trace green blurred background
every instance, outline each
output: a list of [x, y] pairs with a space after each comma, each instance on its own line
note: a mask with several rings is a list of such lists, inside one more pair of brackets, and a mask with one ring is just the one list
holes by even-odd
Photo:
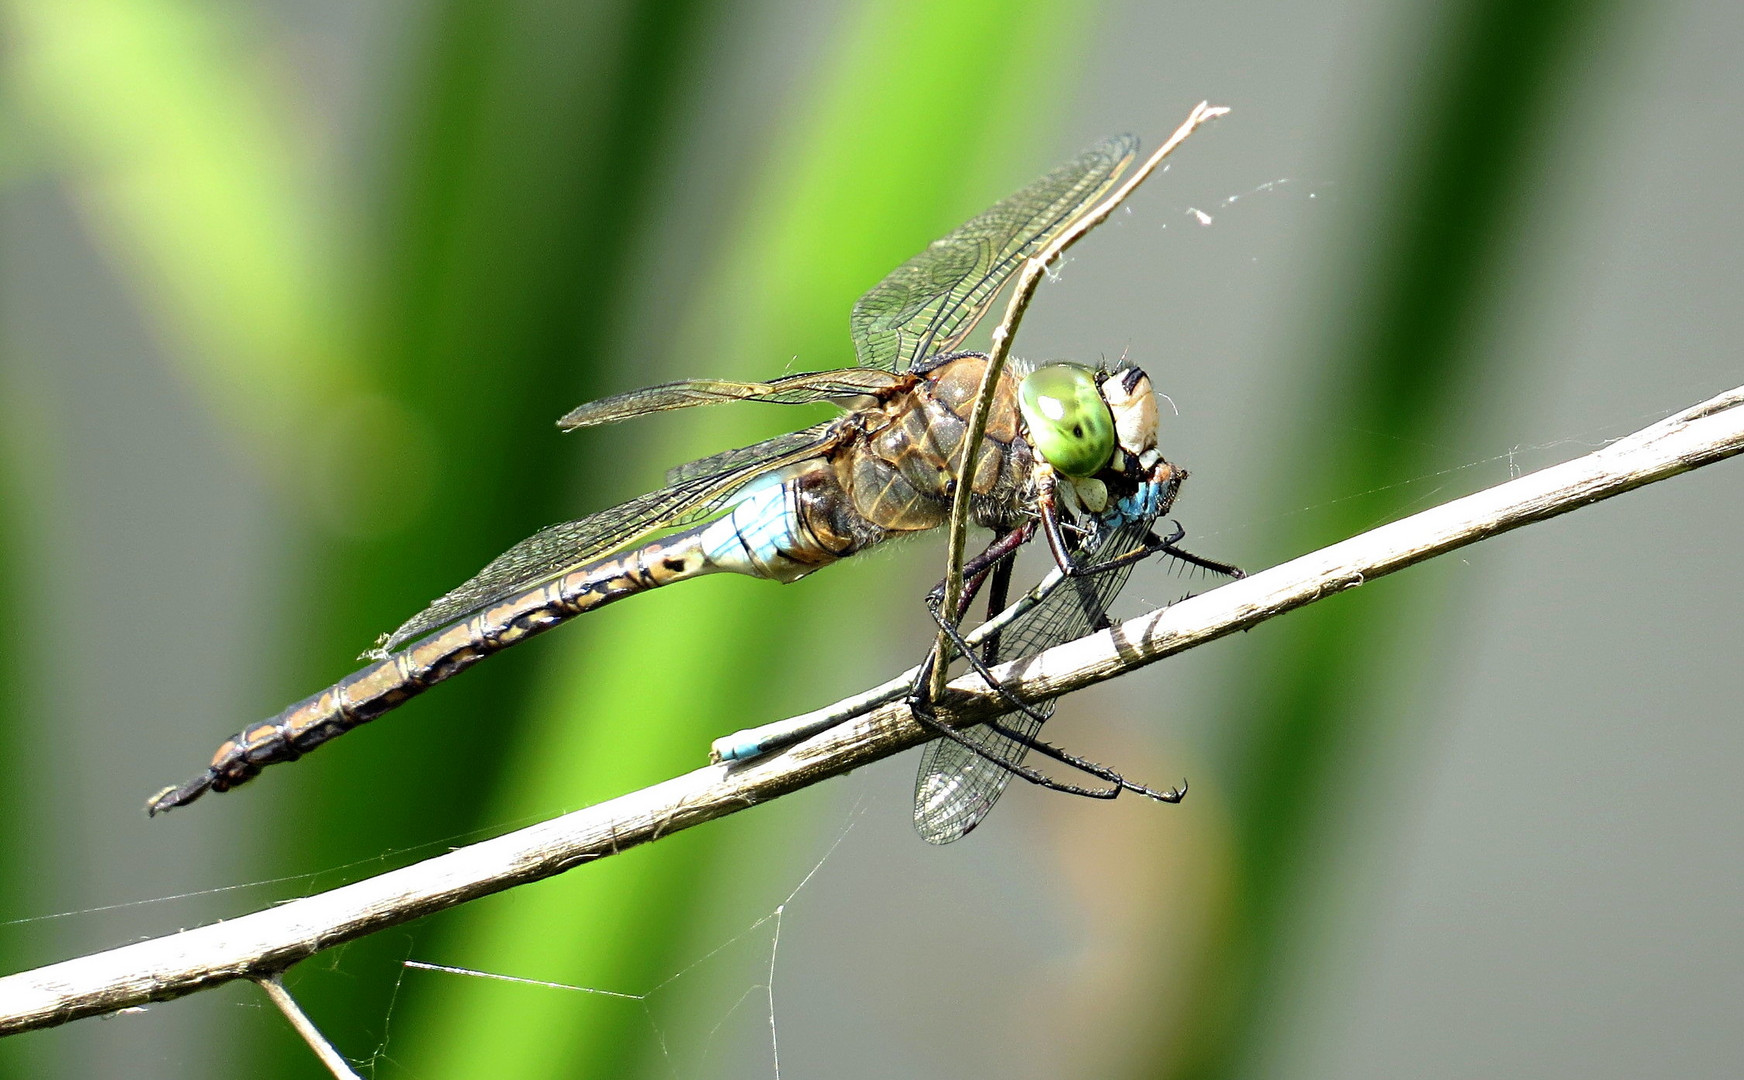
[[[711, 579], [607, 610], [498, 659], [296, 766], [156, 822], [139, 810], [147, 793], [195, 772], [220, 737], [343, 675], [371, 640], [530, 531], [651, 487], [669, 464], [797, 425], [792, 410], [717, 410], [559, 438], [552, 420], [583, 399], [678, 375], [762, 376], [850, 363], [845, 314], [856, 295], [926, 242], [1100, 136], [1129, 129], [1154, 146], [1201, 97], [1229, 106], [1043, 287], [1016, 350], [1029, 358], [1132, 356], [1172, 398], [1164, 450], [1194, 473], [1177, 510], [1198, 551], [1252, 568], [1584, 451], [1740, 381], [1744, 8], [1724, 2], [1229, 3], [396, 0], [0, 0], [0, 959], [9, 971], [240, 913], [365, 876], [694, 768], [714, 735], [831, 701], [910, 663], [928, 639], [917, 598], [942, 561], [936, 539], [844, 564], [794, 587]], [[1055, 735], [1144, 779], [1194, 782], [1183, 806], [1089, 803], [1015, 789], [983, 830], [944, 850], [921, 844], [908, 825], [912, 755], [579, 871], [320, 955], [288, 981], [340, 1048], [374, 1077], [774, 1076], [821, 1076], [1732, 1076], [1744, 1071], [1739, 602], [1744, 596], [1739, 466], [1725, 464], [1419, 568], [1066, 702]], [[0, 1076], [317, 1076], [317, 1066], [252, 986], [232, 986], [130, 1015], [0, 1041]], [[649, 996], [645, 1003], [402, 969], [406, 958]], [[1151, 566], [1134, 578], [1127, 603], [1163, 603], [1203, 584]]]

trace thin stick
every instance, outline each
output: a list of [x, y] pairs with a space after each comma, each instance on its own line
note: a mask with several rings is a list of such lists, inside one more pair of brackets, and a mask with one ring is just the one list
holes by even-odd
[[293, 1027], [337, 1080], [362, 1080], [307, 1016], [282, 982], [281, 974], [275, 973], [266, 976], [256, 977], [256, 981], [285, 1016]]
[[[183, 995], [240, 977], [263, 979], [316, 952], [484, 895], [540, 879], [776, 797], [914, 746], [928, 737], [901, 702], [895, 701], [779, 753], [741, 766], [714, 765], [574, 813], [329, 891], [230, 920], [0, 978], [0, 1035], [33, 1029]], [[1592, 453], [1417, 514], [1106, 630], [993, 670], [1000, 684], [1028, 701], [1049, 698], [1121, 674], [1448, 551], [1744, 452], [1744, 387], [1738, 388]], [[1010, 708], [976, 675], [951, 682], [949, 704], [961, 722], [972, 723]]]
[[[1090, 230], [1103, 222], [1162, 161], [1203, 123], [1229, 113], [1228, 107], [1213, 107], [1202, 100], [1173, 134], [1129, 177], [1099, 205], [1077, 219], [1022, 267], [1001, 323], [993, 331], [989, 359], [970, 418], [968, 432], [956, 474], [958, 481], [949, 519], [943, 612], [957, 612], [963, 586], [962, 576], [972, 487], [969, 483], [985, 433], [998, 378], [1009, 355], [1013, 337], [1047, 268]], [[939, 662], [934, 665], [929, 697], [937, 701], [944, 691], [951, 643], [947, 634], [941, 630], [934, 647]]]

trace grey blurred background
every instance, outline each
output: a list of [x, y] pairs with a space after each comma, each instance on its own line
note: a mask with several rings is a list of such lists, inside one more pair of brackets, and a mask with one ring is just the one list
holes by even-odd
[[[782, 165], [830, 138], [874, 190], [888, 152], [934, 184], [868, 265], [885, 266], [1097, 137], [1130, 129], [1155, 146], [1201, 97], [1230, 106], [1043, 286], [1015, 350], [1034, 359], [1132, 356], [1171, 398], [1163, 448], [1193, 473], [1176, 510], [1197, 551], [1256, 570], [1352, 532], [1585, 452], [1739, 382], [1744, 9], [1734, 4], [1052, 4], [1026, 15], [855, 3], [692, 4], [656, 17], [633, 5], [240, 3], [7, 4], [0, 243], [7, 810], [0, 943], [9, 971], [255, 909], [575, 807], [701, 762], [708, 736], [833, 700], [910, 663], [927, 638], [918, 599], [941, 559], [936, 539], [868, 557], [791, 588], [725, 582], [550, 637], [446, 705], [397, 715], [275, 778], [147, 824], [143, 797], [195, 770], [222, 736], [345, 673], [346, 656], [531, 528], [648, 487], [669, 463], [792, 418], [677, 419], [560, 441], [548, 424], [582, 398], [685, 374], [763, 375], [847, 364], [846, 302], [789, 317], [739, 302], [781, 271], [778, 206], [824, 172]], [[626, 857], [610, 882], [536, 885], [306, 962], [292, 988], [370, 1075], [773, 1075], [769, 995], [786, 1076], [1733, 1076], [1744, 1070], [1738, 613], [1744, 593], [1739, 465], [1724, 463], [1447, 557], [1062, 703], [1054, 740], [1152, 782], [1193, 781], [1182, 806], [1088, 803], [1015, 787], [982, 830], [943, 850], [917, 841], [908, 822], [913, 754]], [[154, 194], [92, 148], [160, 138], [79, 93], [69, 42], [102, 57], [220, 54], [276, 107], [284, 145], [212, 154], [260, 168], [234, 188], [295, 212], [260, 227], [314, 269], [251, 283], [252, 264], [179, 271], [202, 247], [155, 236], [142, 207], [182, 206], [192, 228], [248, 219], [219, 180]], [[315, 1067], [250, 986], [0, 1042], [0, 1068], [20, 1076], [315, 1076]], [[853, 80], [907, 79], [906, 34], [968, 34], [960, 59], [973, 99], [921, 102], [986, 122], [893, 141], [902, 114], [853, 141]], [[659, 989], [644, 1006], [400, 969], [405, 957], [612, 990]], [[517, 197], [551, 128], [599, 159]], [[696, 687], [654, 690], [637, 680], [676, 624]], [[1129, 612], [1208, 583], [1146, 565], [1125, 593]], [[232, 279], [262, 312], [175, 293], [203, 272]], [[669, 760], [625, 742], [678, 715], [694, 720]], [[622, 682], [594, 727], [568, 727], [606, 666]], [[284, 318], [253, 369], [225, 351], [227, 322], [245, 345]], [[871, 286], [845, 253], [792, 271]], [[497, 421], [526, 447], [483, 466]], [[321, 599], [362, 582], [381, 593], [367, 608]], [[536, 92], [566, 79], [577, 85], [565, 114]], [[272, 400], [301, 393], [316, 407], [269, 416]], [[580, 758], [603, 776], [570, 785], [561, 770]], [[327, 457], [366, 464], [333, 481]], [[190, 77], [192, 101], [223, 89]]]

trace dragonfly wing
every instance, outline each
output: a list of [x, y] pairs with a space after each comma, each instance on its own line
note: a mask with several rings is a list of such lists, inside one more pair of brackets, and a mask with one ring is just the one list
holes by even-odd
[[646, 414], [694, 406], [739, 401], [758, 401], [782, 404], [802, 404], [820, 402], [841, 402], [889, 388], [897, 379], [890, 371], [849, 368], [835, 371], [796, 374], [765, 382], [696, 379], [660, 384], [590, 402], [577, 407], [558, 421], [558, 427], [567, 430], [610, 423]]
[[[1013, 774], [1000, 763], [1022, 763], [1029, 749], [983, 724], [962, 731], [986, 756], [949, 739], [937, 739], [925, 747], [916, 779], [914, 809], [916, 827], [922, 838], [933, 844], [951, 843], [976, 827], [1001, 796]], [[1130, 575], [1130, 565], [1085, 578], [1063, 578], [1052, 592], [1000, 636], [998, 661], [1028, 656], [1087, 634], [1098, 614], [1105, 612]], [[1152, 524], [1150, 519], [1131, 522], [1109, 532], [1079, 556], [1087, 565], [1106, 561], [1140, 547]], [[997, 718], [1002, 726], [1032, 738], [1041, 730], [1041, 720], [1013, 711]], [[1041, 718], [1050, 717], [1056, 703], [1051, 700], [1032, 705]]]
[[380, 646], [389, 652], [407, 642], [628, 545], [658, 530], [691, 524], [721, 510], [741, 488], [760, 475], [826, 452], [833, 440], [832, 424], [825, 424], [680, 467], [682, 478], [657, 490], [585, 518], [548, 527], [505, 551], [473, 578], [442, 597], [394, 631]]
[[[922, 838], [935, 846], [953, 842], [974, 829], [992, 808], [1009, 782], [1013, 773], [953, 740], [938, 738], [925, 747], [916, 780], [914, 813], [916, 828]], [[961, 732], [966, 738], [999, 760], [1020, 763], [1028, 751], [1023, 745], [982, 725]], [[1002, 724], [1032, 738], [1041, 730], [1041, 722], [1023, 714], [1005, 714]], [[1053, 701], [1036, 704], [1036, 712], [1044, 718], [1052, 714]]]
[[829, 421], [800, 431], [782, 435], [748, 447], [731, 449], [708, 457], [677, 466], [667, 472], [666, 485], [675, 486], [692, 482], [700, 478], [732, 472], [749, 465], [756, 465], [772, 459], [784, 459], [797, 450], [815, 451], [835, 422]]
[[1138, 144], [1131, 135], [1108, 138], [958, 228], [897, 268], [856, 302], [850, 317], [851, 332], [861, 367], [904, 372], [918, 361], [954, 348], [977, 324], [1000, 289], [1023, 261], [1041, 250], [1101, 197], [1133, 158]]

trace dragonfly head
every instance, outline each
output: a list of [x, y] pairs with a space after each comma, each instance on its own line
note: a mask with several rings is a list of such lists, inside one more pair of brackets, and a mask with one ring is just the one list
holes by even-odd
[[1084, 480], [1101, 475], [1106, 479], [1126, 478], [1128, 483], [1151, 478], [1158, 468], [1168, 468], [1157, 450], [1158, 416], [1156, 396], [1146, 373], [1123, 361], [1112, 370], [1099, 371], [1077, 363], [1059, 362], [1036, 368], [1025, 377], [1019, 388], [1019, 403], [1033, 449], [1051, 466], [1069, 479]]
[[1146, 373], [1124, 361], [1111, 370], [1099, 370], [1073, 363], [1053, 363], [1034, 369], [1020, 384], [1018, 397], [1031, 445], [1040, 458], [1060, 474], [1083, 508], [1095, 515], [1114, 514], [1120, 521], [1150, 520], [1165, 510], [1183, 473], [1168, 464], [1157, 450], [1158, 418], [1156, 396]]
[[1024, 378], [1019, 388], [1019, 404], [1032, 446], [1052, 468], [1070, 477], [1088, 478], [1105, 469], [1114, 457], [1118, 439], [1115, 415], [1098, 384], [1098, 372], [1084, 365], [1062, 362], [1038, 367]]

